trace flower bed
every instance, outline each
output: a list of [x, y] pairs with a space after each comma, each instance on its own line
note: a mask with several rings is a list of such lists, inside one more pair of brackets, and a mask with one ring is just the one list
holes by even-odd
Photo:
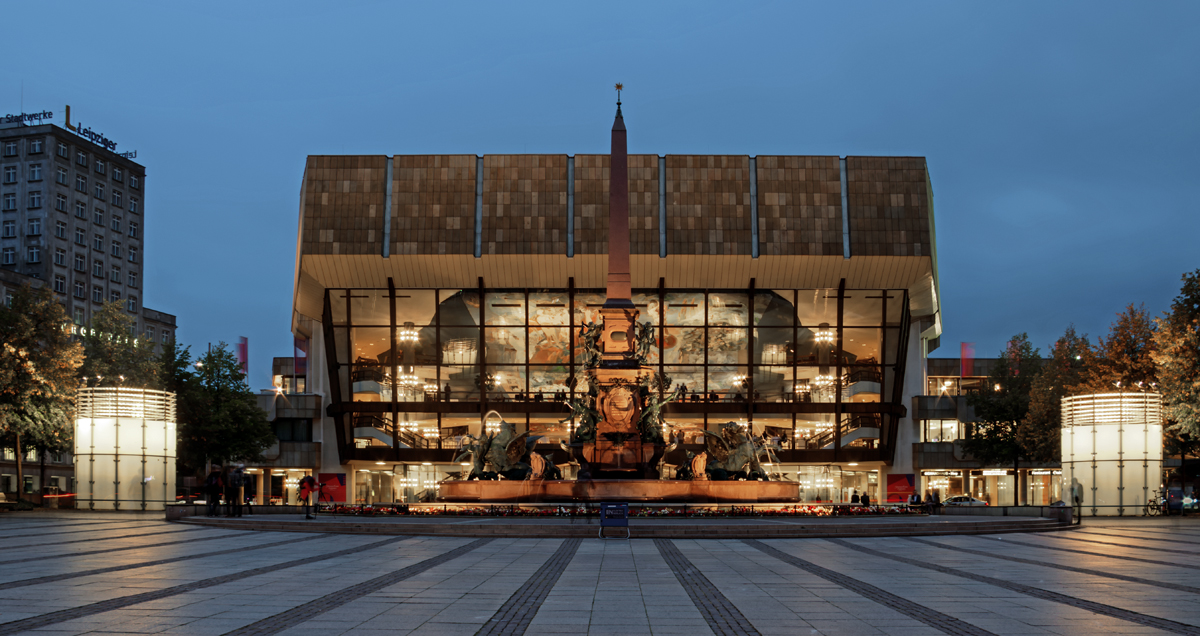
[[[777, 506], [630, 506], [629, 516], [636, 518], [714, 518], [868, 516], [888, 516], [914, 514], [923, 514], [918, 510], [903, 506], [867, 506], [824, 504], [800, 504]], [[394, 504], [352, 504], [321, 505], [318, 512], [355, 516], [456, 516], [479, 517], [577, 517], [598, 516], [599, 505], [579, 506], [574, 505], [526, 507], [510, 505], [449, 506]]]

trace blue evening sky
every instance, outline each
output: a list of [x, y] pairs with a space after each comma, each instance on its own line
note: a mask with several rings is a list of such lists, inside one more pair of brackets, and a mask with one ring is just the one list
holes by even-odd
[[181, 341], [201, 350], [210, 342], [250, 337], [252, 387], [268, 388], [271, 356], [291, 354], [289, 327], [300, 180], [308, 154], [509, 153], [607, 153], [615, 82], [624, 81], [629, 148], [633, 153], [905, 155], [927, 156], [933, 182], [945, 333], [937, 356], [957, 356], [959, 341], [973, 341], [980, 357], [996, 355], [1010, 335], [1026, 330], [1043, 350], [1071, 323], [1094, 337], [1105, 333], [1118, 310], [1140, 302], [1156, 314], [1167, 308], [1184, 272], [1200, 268], [1200, 219], [1194, 184], [1200, 171], [1197, 107], [1200, 5], [1189, 3], [734, 3], [730, 2], [548, 3], [83, 3], [6, 3], [0, 71], [0, 114], [52, 110], [61, 126], [62, 105], [71, 103], [73, 117], [116, 141], [147, 167], [145, 304], [178, 315]]

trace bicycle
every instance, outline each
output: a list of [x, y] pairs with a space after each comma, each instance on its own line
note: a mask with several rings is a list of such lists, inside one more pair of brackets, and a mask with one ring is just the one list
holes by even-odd
[[1148, 500], [1144, 506], [1143, 512], [1143, 516], [1158, 516], [1163, 515], [1166, 504], [1166, 499], [1161, 495], [1159, 490], [1154, 490], [1152, 495]]

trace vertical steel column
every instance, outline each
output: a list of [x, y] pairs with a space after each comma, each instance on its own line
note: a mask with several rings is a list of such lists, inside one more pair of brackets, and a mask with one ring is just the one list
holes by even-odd
[[485, 336], [486, 310], [484, 281], [482, 277], [478, 277], [479, 311], [479, 339], [477, 352], [478, 380], [480, 395], [480, 413], [481, 417], [488, 412], [487, 385], [487, 368], [485, 358], [486, 349], [485, 342]]
[[745, 402], [748, 416], [748, 424], [751, 434], [753, 430], [754, 400], [754, 374], [757, 367], [754, 360], [755, 348], [754, 302], [756, 286], [756, 279], [751, 277], [749, 285], [747, 305], [748, 325], [748, 358]]
[[836, 357], [835, 386], [835, 416], [833, 449], [834, 453], [833, 462], [839, 462], [841, 457], [842, 433], [842, 398], [843, 346], [844, 305], [845, 291], [845, 278], [839, 281], [837, 301], [836, 347], [834, 352]]
[[434, 310], [435, 346], [435, 383], [436, 387], [435, 396], [442, 395], [442, 399], [436, 400], [437, 448], [442, 449], [442, 417], [444, 408], [441, 403], [449, 403], [449, 394], [442, 394], [441, 375], [444, 361], [441, 340], [440, 303], [440, 295], [441, 289], [434, 289]]
[[400, 456], [398, 438], [398, 376], [399, 364], [397, 342], [397, 329], [396, 293], [393, 278], [388, 276], [389, 309], [390, 313], [389, 344], [390, 358], [392, 363], [391, 382], [391, 409], [392, 419], [391, 424], [393, 457], [395, 461], [400, 461]]

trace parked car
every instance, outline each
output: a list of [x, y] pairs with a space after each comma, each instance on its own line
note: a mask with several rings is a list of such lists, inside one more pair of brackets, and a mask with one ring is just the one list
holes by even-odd
[[988, 506], [989, 503], [972, 497], [967, 495], [959, 495], [950, 497], [943, 501], [943, 505], [948, 506]]

